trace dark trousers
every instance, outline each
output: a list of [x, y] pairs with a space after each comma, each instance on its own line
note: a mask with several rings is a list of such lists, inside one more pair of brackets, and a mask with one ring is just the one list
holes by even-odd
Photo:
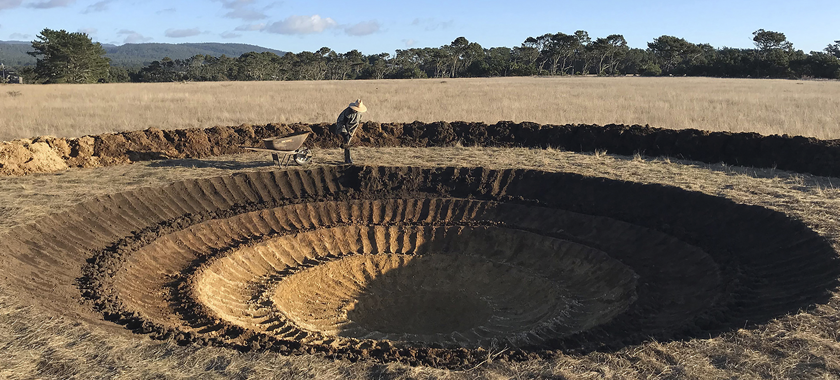
[[352, 138], [355, 127], [349, 128], [343, 126], [335, 125], [334, 131], [340, 138], [342, 142], [341, 148], [344, 148], [344, 153], [345, 163], [351, 164], [352, 161], [349, 148], [349, 144]]
[[344, 155], [345, 163], [352, 163], [351, 154], [350, 156], [349, 144], [352, 137], [353, 136], [349, 133], [345, 132], [342, 132], [339, 134], [342, 140], [342, 146], [344, 149]]

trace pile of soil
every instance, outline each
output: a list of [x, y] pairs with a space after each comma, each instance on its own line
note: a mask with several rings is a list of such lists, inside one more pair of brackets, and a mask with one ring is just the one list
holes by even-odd
[[[647, 156], [665, 156], [704, 162], [779, 169], [825, 176], [840, 176], [840, 140], [824, 140], [795, 136], [764, 136], [754, 133], [711, 132], [692, 129], [675, 130], [636, 125], [542, 125], [528, 122], [516, 123], [505, 121], [494, 124], [464, 122], [406, 123], [385, 123], [365, 122], [357, 132], [355, 144], [372, 147], [424, 147], [462, 145], [467, 146], [557, 148], [578, 152], [605, 151], [612, 154], [631, 155], [637, 153]], [[305, 131], [313, 132], [306, 145], [313, 148], [336, 148], [341, 142], [331, 131], [332, 124], [269, 124], [200, 129], [160, 130], [152, 129], [67, 139], [48, 137], [31, 140], [17, 140], [0, 144], [0, 175], [15, 175], [62, 170], [68, 167], [95, 167], [171, 158], [196, 158], [245, 152], [240, 146], [262, 147], [261, 139]]]
[[64, 157], [69, 155], [70, 149], [65, 139], [51, 138], [39, 138], [31, 140], [18, 140], [11, 142], [0, 142], [0, 175], [19, 175], [32, 173], [62, 171], [70, 167]]
[[[522, 360], [564, 352], [612, 351], [653, 339], [707, 338], [722, 332], [751, 327], [828, 300], [840, 274], [840, 263], [829, 242], [800, 222], [772, 210], [677, 188], [539, 171], [460, 168], [320, 167], [309, 170], [295, 169], [193, 180], [99, 197], [0, 235], [0, 279], [46, 313], [80, 318], [94, 327], [115, 322], [156, 339], [174, 339], [183, 344], [212, 345], [244, 351], [265, 350], [289, 354], [321, 354], [325, 357], [457, 368], [472, 367], [487, 358], [490, 341], [509, 347], [496, 360]], [[467, 318], [454, 318], [450, 313], [464, 313], [465, 304], [471, 308]], [[409, 318], [417, 307], [426, 318]]]

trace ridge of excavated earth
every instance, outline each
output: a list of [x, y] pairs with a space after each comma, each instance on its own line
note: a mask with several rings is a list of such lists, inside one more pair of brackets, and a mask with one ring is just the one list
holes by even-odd
[[[351, 360], [397, 361], [415, 365], [464, 368], [486, 360], [488, 349], [504, 347], [499, 359], [520, 360], [562, 352], [612, 351], [649, 340], [702, 339], [727, 331], [759, 325], [791, 312], [827, 302], [840, 274], [840, 263], [830, 243], [800, 222], [773, 210], [663, 185], [650, 185], [569, 174], [516, 169], [379, 167], [344, 166], [245, 173], [207, 179], [187, 180], [156, 188], [146, 188], [99, 197], [0, 234], [0, 279], [47, 313], [75, 317], [97, 329], [117, 323], [132, 331], [187, 344], [208, 344], [244, 351], [267, 350], [290, 354], [312, 353]], [[411, 318], [419, 307], [424, 314], [425, 318]], [[465, 318], [451, 318], [450, 309]]]
[[[576, 152], [606, 151], [612, 154], [630, 155], [663, 156], [704, 162], [778, 169], [825, 176], [840, 176], [840, 140], [822, 140], [808, 137], [780, 135], [765, 136], [755, 133], [712, 132], [693, 129], [673, 130], [637, 125], [543, 125], [527, 122], [517, 123], [504, 121], [490, 125], [475, 122], [393, 123], [364, 122], [357, 134], [353, 144], [371, 147], [425, 147], [461, 145], [465, 146], [558, 148]], [[204, 129], [161, 130], [152, 128], [144, 130], [72, 138], [40, 137], [0, 143], [0, 175], [23, 175], [31, 173], [50, 172], [76, 167], [98, 167], [169, 158], [197, 158], [243, 152], [242, 146], [262, 147], [261, 139], [275, 137], [303, 131], [313, 132], [306, 145], [315, 148], [332, 148], [340, 146], [339, 140], [331, 131], [332, 124], [283, 124], [220, 126]]]

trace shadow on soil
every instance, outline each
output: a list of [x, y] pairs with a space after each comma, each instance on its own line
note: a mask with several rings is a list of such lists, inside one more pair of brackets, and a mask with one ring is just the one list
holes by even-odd
[[257, 168], [269, 168], [276, 165], [270, 161], [255, 160], [255, 161], [212, 160], [192, 159], [172, 159], [174, 160], [157, 161], [149, 164], [150, 167], [161, 168], [181, 167], [186, 168], [212, 168], [230, 170], [235, 170]]

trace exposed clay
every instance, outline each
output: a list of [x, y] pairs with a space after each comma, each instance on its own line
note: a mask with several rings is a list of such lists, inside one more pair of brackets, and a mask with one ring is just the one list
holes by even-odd
[[[774, 211], [675, 188], [537, 171], [446, 168], [333, 167], [249, 173], [183, 182], [100, 197], [0, 235], [0, 278], [44, 312], [85, 320], [93, 329], [111, 321], [158, 339], [172, 338], [184, 344], [206, 344], [240, 350], [268, 350], [289, 354], [315, 353], [350, 360], [396, 361], [410, 364], [465, 368], [486, 359], [488, 350], [507, 347], [498, 360], [522, 360], [561, 351], [569, 353], [613, 350], [655, 339], [706, 338], [725, 331], [753, 326], [828, 300], [840, 271], [836, 253], [825, 240], [802, 224]], [[409, 314], [413, 308], [423, 308], [420, 319]]]
[[[463, 122], [409, 123], [387, 123], [365, 122], [355, 135], [355, 145], [375, 147], [427, 147], [460, 144], [465, 146], [559, 148], [579, 152], [602, 150], [615, 154], [630, 155], [637, 153], [649, 156], [666, 156], [703, 162], [779, 169], [825, 176], [840, 176], [840, 140], [819, 140], [814, 138], [781, 136], [763, 136], [756, 133], [711, 132], [692, 129], [678, 130], [654, 128], [638, 125], [541, 125], [533, 123], [502, 122], [491, 124]], [[313, 132], [306, 145], [315, 148], [334, 148], [340, 145], [339, 139], [331, 133], [331, 124], [269, 124], [200, 129], [166, 130], [151, 129], [69, 139], [49, 137], [0, 143], [0, 175], [16, 175], [63, 170], [69, 167], [95, 167], [171, 158], [198, 158], [216, 155], [242, 153], [240, 146], [262, 147], [261, 139], [303, 131]]]

